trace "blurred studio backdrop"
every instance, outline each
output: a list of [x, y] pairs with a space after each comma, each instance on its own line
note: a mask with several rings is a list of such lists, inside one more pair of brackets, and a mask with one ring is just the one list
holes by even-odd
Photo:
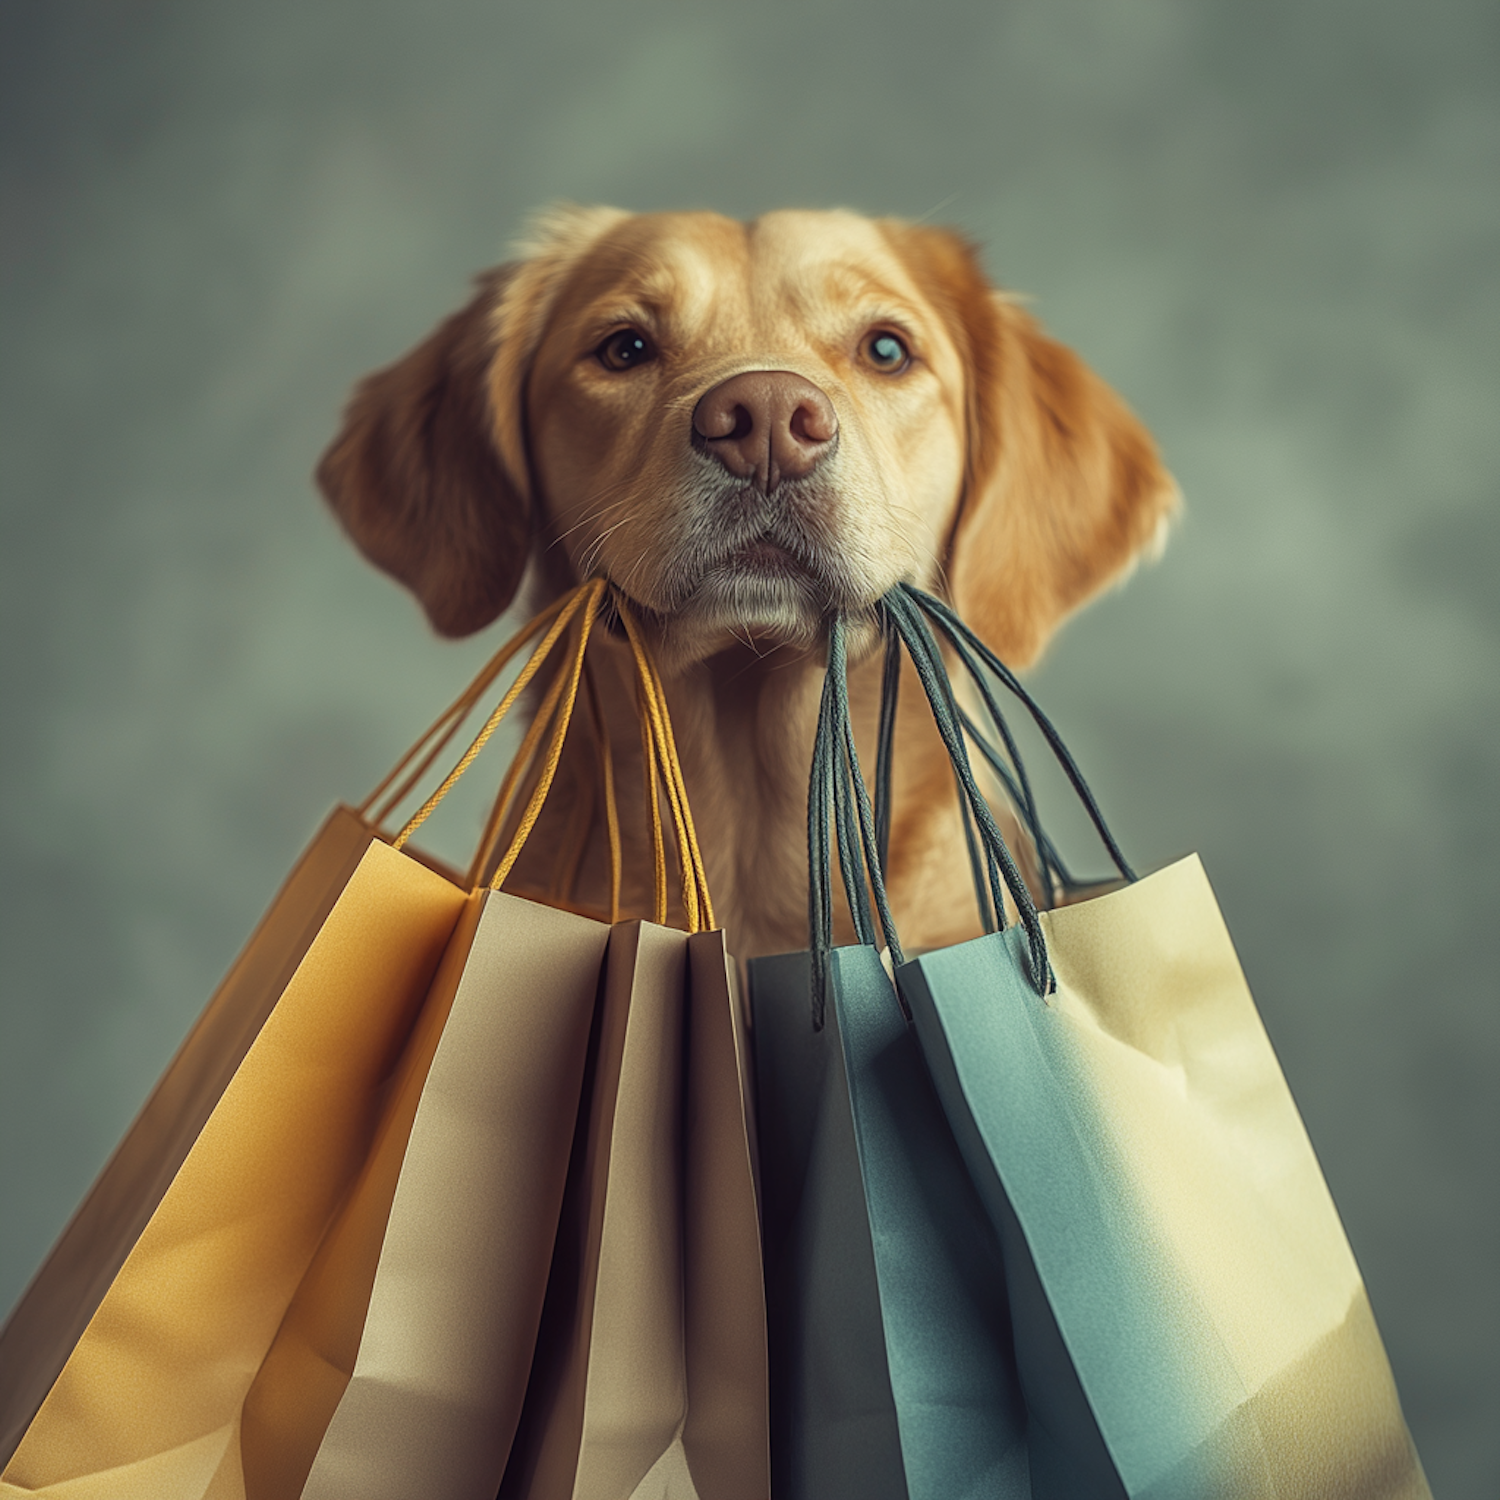
[[1068, 626], [1034, 678], [1141, 867], [1201, 850], [1359, 1257], [1435, 1493], [1447, 1500], [1500, 1494], [1500, 521], [1500, 11], [1488, 0], [797, 0], [520, 3], [515, 0], [263, 0], [255, 5], [8, 0], [0, 52], [4, 208], [3, 465], [4, 775], [0, 990], [0, 1307], [18, 1294], [328, 806], [364, 791], [499, 638], [440, 644], [406, 595], [359, 560], [315, 498], [309, 476], [352, 379], [404, 350], [458, 302], [535, 206], [556, 198], [751, 214], [779, 206], [845, 206], [958, 224], [982, 242], [990, 269], [1124, 393], [1157, 434], [1188, 503], [1165, 559]]

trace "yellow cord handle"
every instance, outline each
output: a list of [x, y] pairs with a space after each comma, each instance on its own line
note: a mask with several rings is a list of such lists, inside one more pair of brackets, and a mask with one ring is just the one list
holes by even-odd
[[[503, 782], [470, 871], [469, 884], [475, 885], [494, 851], [523, 783], [536, 770], [524, 810], [488, 884], [497, 890], [513, 868], [553, 785], [582, 682], [601, 758], [610, 859], [610, 921], [619, 918], [622, 856], [612, 754], [594, 683], [586, 668], [585, 651], [608, 594], [625, 630], [636, 668], [636, 688], [654, 870], [654, 920], [665, 924], [667, 909], [666, 854], [660, 788], [664, 787], [678, 852], [684, 915], [690, 933], [715, 925], [704, 867], [661, 681], [626, 599], [603, 579], [594, 579], [549, 606], [500, 649], [465, 690], [417, 742], [359, 808], [363, 815], [385, 794], [387, 798], [373, 821], [378, 825], [420, 780], [506, 665], [528, 641], [542, 637], [516, 679], [442, 783], [392, 840], [393, 848], [402, 848], [466, 771], [565, 636], [569, 638], [565, 660], [547, 690]], [[544, 738], [547, 742], [538, 766], [537, 755]]]
[[[537, 615], [520, 631], [501, 647], [464, 691], [401, 758], [392, 770], [361, 804], [357, 811], [377, 826], [383, 824], [418, 783], [504, 668], [524, 646], [549, 624], [569, 603], [573, 595], [564, 595]], [[422, 759], [376, 813], [371, 813], [372, 806], [420, 755]]]
[[[652, 835], [653, 871], [653, 918], [659, 924], [665, 924], [667, 903], [666, 859], [659, 793], [658, 743], [645, 708], [641, 686], [638, 681], [636, 695], [638, 720], [641, 734], [643, 771], [648, 807], [648, 820]], [[688, 913], [690, 931], [692, 927], [691, 913]]]
[[567, 668], [563, 697], [555, 709], [553, 732], [537, 784], [525, 809], [508, 849], [497, 865], [489, 883], [492, 890], [498, 890], [511, 870], [534, 826], [553, 783], [572, 715], [582, 675], [585, 651], [604, 596], [604, 587], [601, 579], [596, 586], [588, 585], [582, 620]]
[[[614, 604], [624, 627], [636, 662], [643, 726], [649, 726], [654, 749], [653, 761], [659, 764], [677, 835], [683, 904], [689, 931], [709, 930], [716, 924], [708, 891], [706, 873], [686, 793], [686, 789], [661, 679], [641, 637], [638, 626], [629, 607], [616, 590]], [[659, 877], [660, 902], [664, 908], [664, 871]], [[656, 801], [654, 778], [650, 794], [654, 813]], [[655, 776], [654, 764], [647, 774]]]
[[400, 849], [426, 820], [472, 763], [548, 657], [573, 618], [585, 606], [587, 597], [593, 597], [595, 610], [603, 587], [602, 582], [597, 588], [587, 585], [565, 598], [541, 641], [518, 676], [458, 762], [435, 792], [411, 818], [392, 842], [394, 848]]
[[537, 749], [553, 719], [566, 683], [566, 669], [556, 675], [544, 696], [506, 772], [487, 820], [482, 838], [468, 872], [467, 882], [471, 889], [480, 883], [483, 873], [495, 851], [523, 780], [533, 769]]
[[[585, 682], [590, 710], [590, 717], [600, 757], [604, 795], [607, 839], [610, 858], [610, 924], [619, 921], [620, 899], [623, 862], [611, 743], [593, 675], [585, 662]], [[569, 885], [576, 876], [577, 860], [575, 859]]]

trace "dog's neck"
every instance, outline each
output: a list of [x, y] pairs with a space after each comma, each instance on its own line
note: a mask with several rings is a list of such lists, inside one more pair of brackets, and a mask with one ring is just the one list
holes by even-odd
[[[726, 929], [731, 950], [743, 958], [807, 946], [807, 787], [824, 671], [821, 656], [781, 647], [761, 654], [740, 646], [668, 676], [665, 689], [719, 925]], [[904, 945], [922, 949], [977, 935], [979, 924], [951, 769], [914, 678], [902, 685], [895, 743], [892, 828], [888, 878], [893, 909]], [[630, 660], [623, 648], [598, 651], [595, 668], [616, 768], [625, 870], [623, 914], [650, 915], [650, 867]], [[608, 859], [603, 817], [592, 789], [598, 782], [596, 754], [587, 735], [571, 735], [550, 808], [517, 870], [516, 888], [546, 889], [569, 823], [568, 808], [590, 798], [596, 806], [573, 899], [591, 910], [606, 908]], [[878, 655], [850, 670], [850, 700], [857, 741], [867, 774], [872, 768], [881, 674]], [[846, 917], [836, 925], [840, 942], [852, 937]]]

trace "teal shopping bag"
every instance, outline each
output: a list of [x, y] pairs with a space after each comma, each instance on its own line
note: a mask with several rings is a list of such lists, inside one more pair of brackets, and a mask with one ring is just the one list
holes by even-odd
[[[1249, 1500], [1253, 1497], [1424, 1497], [1428, 1495], [1357, 1266], [1198, 860], [1189, 858], [1138, 881], [1099, 897], [1038, 914], [971, 774], [960, 716], [925, 615], [937, 623], [964, 669], [1009, 675], [943, 604], [910, 590], [887, 597], [886, 617], [915, 662], [973, 818], [982, 906], [1000, 912], [1002, 884], [1020, 916], [1012, 928], [912, 959], [896, 971], [936, 1089], [1003, 1251], [1021, 1381], [1028, 1412], [1032, 1494], [1043, 1500], [1125, 1494], [1133, 1500]], [[1040, 721], [1103, 832], [1097, 810], [1050, 725]], [[1022, 812], [1035, 828], [1035, 808], [1027, 788]]]
[[756, 960], [748, 965], [756, 1068], [771, 1380], [773, 1493], [781, 1500], [1019, 1500], [1028, 1498], [1024, 1416], [1012, 1353], [1008, 1306], [998, 1241], [957, 1149], [912, 1031], [876, 947], [860, 880], [853, 903], [862, 945], [828, 950], [831, 904], [828, 876], [830, 821], [837, 822], [846, 871], [854, 832], [848, 761], [830, 738], [844, 681], [841, 636], [836, 634], [810, 802], [815, 950]]

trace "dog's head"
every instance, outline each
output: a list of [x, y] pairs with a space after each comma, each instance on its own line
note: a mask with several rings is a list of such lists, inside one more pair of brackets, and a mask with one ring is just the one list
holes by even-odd
[[357, 545], [416, 593], [439, 632], [461, 636], [490, 622], [510, 603], [532, 558], [555, 584], [605, 574], [648, 611], [678, 658], [708, 656], [735, 638], [807, 642], [832, 609], [856, 614], [901, 580], [939, 587], [1013, 665], [1031, 662], [1062, 618], [1118, 575], [1159, 535], [1177, 500], [1148, 433], [1100, 379], [986, 280], [969, 246], [952, 232], [839, 212], [776, 212], [746, 225], [707, 213], [642, 215], [595, 209], [558, 211], [542, 220], [522, 259], [481, 276], [475, 298], [408, 355], [360, 384], [317, 478]]

